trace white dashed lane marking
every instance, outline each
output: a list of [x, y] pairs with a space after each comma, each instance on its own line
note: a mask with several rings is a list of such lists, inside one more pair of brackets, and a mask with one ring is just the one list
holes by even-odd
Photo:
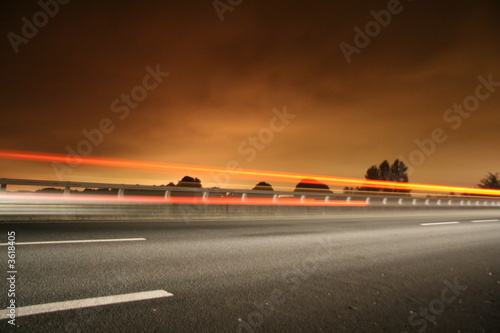
[[[123, 242], [140, 241], [144, 241], [147, 239], [145, 238], [125, 238], [121, 239], [103, 239], [81, 240], [73, 240], [53, 241], [49, 241], [27, 242], [16, 242], [15, 245], [39, 245], [58, 244], [62, 244], [85, 243], [90, 243], [113, 242]], [[0, 243], [0, 246], [5, 246], [10, 245], [7, 243]]]
[[[174, 295], [164, 290], [153, 290], [155, 291], [150, 291], [117, 295], [82, 299], [50, 303], [26, 306], [16, 308], [15, 316], [17, 317], [34, 315], [53, 312], [83, 308], [122, 303], [146, 300], [173, 296]], [[9, 309], [0, 310], [0, 320], [8, 319]]]
[[[429, 226], [444, 225], [459, 224], [462, 222], [456, 221], [448, 221], [446, 222], [438, 222], [426, 223], [422, 223], [419, 225], [424, 226]], [[472, 220], [469, 222], [476, 223], [487, 223], [500, 222], [500, 219], [487, 219], [485, 220]]]
[[474, 220], [470, 222], [475, 223], [485, 223], [496, 222], [500, 222], [500, 220], [498, 219], [491, 219], [489, 220]]
[[426, 226], [443, 225], [454, 224], [458, 224], [461, 222], [455, 221], [452, 221], [448, 222], [439, 222], [427, 223], [423, 223], [419, 225]]

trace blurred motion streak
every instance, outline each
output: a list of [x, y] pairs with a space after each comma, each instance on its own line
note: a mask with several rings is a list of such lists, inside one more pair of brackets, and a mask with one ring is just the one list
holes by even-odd
[[407, 190], [420, 191], [441, 192], [450, 193], [450, 192], [480, 195], [500, 196], [500, 190], [474, 188], [411, 183], [405, 183], [386, 181], [377, 181], [364, 179], [333, 177], [318, 175], [296, 174], [281, 172], [272, 172], [257, 170], [246, 169], [234, 170], [229, 170], [225, 168], [208, 166], [153, 162], [91, 157], [78, 156], [17, 151], [4, 150], [0, 150], [0, 158], [9, 159], [25, 160], [47, 162], [71, 163], [71, 159], [77, 159], [79, 164], [125, 168], [142, 169], [165, 170], [195, 171], [202, 172], [225, 172], [243, 177], [252, 179], [265, 177], [268, 180], [287, 181], [301, 181], [305, 178], [325, 182], [330, 185], [337, 185], [341, 186], [354, 185], [373, 188]]
[[230, 205], [296, 205], [319, 206], [365, 206], [368, 204], [364, 201], [329, 200], [329, 201], [311, 199], [291, 198], [280, 198], [276, 200], [272, 198], [246, 198], [243, 200], [239, 197], [224, 198], [224, 197], [205, 198], [199, 197], [168, 197], [168, 198], [157, 196], [123, 196], [125, 197], [98, 195], [84, 195], [64, 196], [60, 194], [36, 194], [15, 193], [1, 195], [3, 205], [3, 209], [9, 208], [9, 204], [13, 207], [25, 204], [66, 204], [98, 203], [103, 204], [107, 203], [112, 204], [120, 203], [167, 204], [207, 204]]

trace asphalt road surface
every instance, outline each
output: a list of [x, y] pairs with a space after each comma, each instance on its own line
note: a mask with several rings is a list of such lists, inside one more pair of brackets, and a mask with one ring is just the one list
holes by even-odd
[[[0, 322], [1, 332], [406, 332], [500, 332], [500, 210], [478, 210], [419, 214], [410, 213], [340, 216], [331, 219], [180, 223], [30, 223], [0, 225], [0, 268], [1, 272], [0, 303], [4, 318]], [[8, 234], [15, 231], [15, 273], [8, 273]], [[16, 303], [15, 321], [8, 317], [7, 306], [12, 299]]]

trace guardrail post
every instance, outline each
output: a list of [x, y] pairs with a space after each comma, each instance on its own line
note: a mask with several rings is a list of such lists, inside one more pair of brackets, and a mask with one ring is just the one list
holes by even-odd
[[205, 191], [204, 193], [203, 191], [202, 197], [202, 201], [204, 202], [208, 200], [208, 198], [209, 192]]
[[403, 200], [401, 197], [398, 201], [399, 206], [400, 205], [403, 205]]
[[425, 200], [425, 205], [429, 206], [428, 205], [430, 204], [430, 200], [428, 199]]
[[303, 203], [305, 202], [305, 197], [307, 196], [303, 195], [302, 195], [300, 199], [300, 202]]
[[277, 194], [274, 194], [272, 200], [273, 202], [277, 202], [278, 196]]
[[440, 206], [441, 206], [441, 199], [437, 200], [437, 205]]
[[347, 197], [346, 199], [346, 203], [349, 204], [350, 204], [351, 200], [351, 197]]
[[413, 199], [412, 201], [412, 205], [417, 205], [417, 199]]
[[448, 206], [452, 206], [452, 200], [450, 200], [452, 199], [448, 200]]
[[367, 197], [365, 201], [368, 206], [370, 203], [370, 199], [371, 199], [369, 196], [368, 199]]
[[247, 197], [247, 193], [243, 193], [241, 197], [241, 201], [245, 202]]
[[329, 196], [326, 196], [324, 200], [326, 204], [327, 203], [329, 202]]
[[124, 190], [125, 189], [121, 188], [119, 189], [118, 190], [118, 197], [121, 198], [124, 196]]
[[164, 196], [165, 199], [168, 200], [169, 200], [171, 196], [171, 192], [170, 190], [166, 190]]
[[63, 193], [64, 196], [66, 196], [70, 195], [70, 188], [69, 186], [65, 186]]
[[382, 205], [387, 205], [387, 198], [384, 198], [382, 202], [384, 204]]

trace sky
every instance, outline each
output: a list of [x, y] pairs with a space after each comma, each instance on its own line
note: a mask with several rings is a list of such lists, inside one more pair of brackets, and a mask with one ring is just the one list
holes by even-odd
[[[0, 25], [3, 36], [0, 51], [0, 80], [1, 112], [0, 149], [61, 154], [76, 154], [110, 158], [225, 167], [361, 178], [371, 165], [402, 158], [409, 166], [410, 182], [474, 187], [489, 172], [500, 172], [500, 157], [498, 153], [500, 114], [500, 3], [496, 0], [460, 1], [266, 1], [256, 0], [115, 2], [111, 1], [23, 1], [5, 0], [0, 5]], [[187, 172], [171, 172], [110, 167], [44, 163], [0, 158], [0, 178], [15, 178], [143, 184], [165, 184], [188, 175], [200, 178], [204, 185], [243, 186], [267, 179], [246, 180], [233, 176]]]

